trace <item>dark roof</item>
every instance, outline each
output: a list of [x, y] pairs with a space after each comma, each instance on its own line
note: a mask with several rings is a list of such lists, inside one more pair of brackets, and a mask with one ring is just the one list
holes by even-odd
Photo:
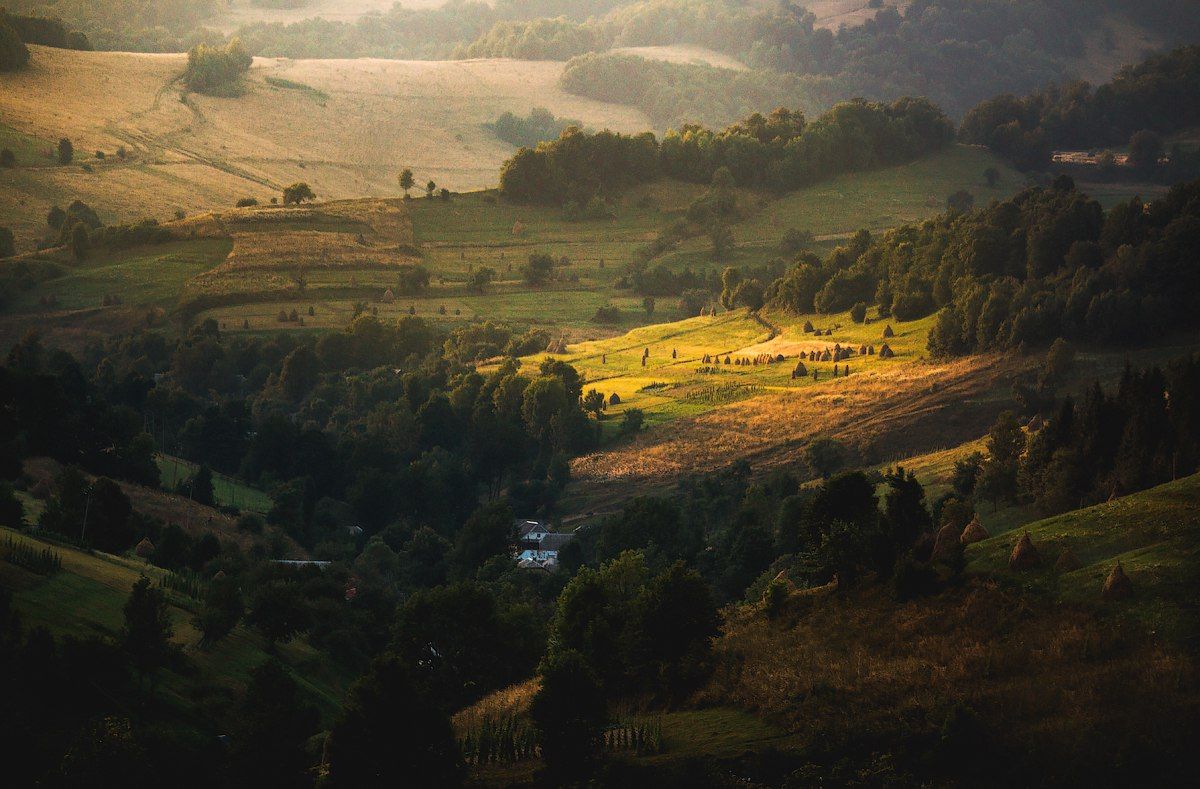
[[552, 533], [545, 536], [541, 541], [539, 545], [540, 550], [547, 551], [555, 551], [559, 550], [574, 538], [574, 534], [570, 533]]

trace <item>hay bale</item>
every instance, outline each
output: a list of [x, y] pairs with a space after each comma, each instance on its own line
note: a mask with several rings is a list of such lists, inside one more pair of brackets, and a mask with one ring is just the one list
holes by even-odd
[[960, 536], [960, 541], [964, 546], [990, 538], [989, 532], [984, 528], [976, 515], [966, 526], [963, 530]]
[[155, 545], [147, 538], [143, 538], [136, 546], [134, 551], [137, 556], [148, 559], [155, 552]]
[[953, 523], [947, 521], [938, 531], [934, 542], [934, 546], [931, 553], [931, 561], [935, 561], [952, 554], [954, 548], [958, 545], [959, 535], [957, 530]]
[[1016, 571], [1029, 569], [1040, 565], [1040, 557], [1026, 530], [1014, 547], [1009, 560], [1009, 569]]
[[1083, 565], [1069, 547], [1065, 547], [1060, 554], [1055, 564], [1055, 570], [1061, 573], [1071, 572], [1080, 569]]
[[884, 339], [888, 339], [893, 338], [895, 334], [890, 324], [887, 324], [882, 335]]
[[1119, 560], [1110, 572], [1103, 586], [1102, 595], [1103, 599], [1107, 601], [1125, 599], [1133, 595], [1133, 587], [1129, 578], [1125, 573]]

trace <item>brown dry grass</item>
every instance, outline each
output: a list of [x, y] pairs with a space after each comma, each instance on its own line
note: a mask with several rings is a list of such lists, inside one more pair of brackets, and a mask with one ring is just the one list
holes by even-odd
[[[497, 60], [451, 62], [429, 61], [256, 59], [244, 96], [235, 99], [188, 95], [183, 103], [177, 81], [186, 56], [72, 51], [33, 47], [30, 68], [0, 77], [0, 115], [6, 125], [44, 141], [47, 150], [63, 135], [74, 140], [78, 165], [88, 160], [93, 173], [40, 160], [6, 172], [0, 203], [23, 248], [31, 248], [50, 204], [80, 198], [97, 208], [107, 221], [146, 217], [169, 218], [178, 207], [190, 213], [232, 205], [239, 197], [252, 196], [264, 201], [289, 183], [305, 180], [322, 199], [397, 195], [397, 171], [410, 166], [421, 184], [430, 179], [456, 191], [495, 185], [501, 164], [513, 151], [482, 126], [507, 110], [523, 114], [535, 106], [546, 106], [558, 115], [579, 119], [589, 126], [635, 133], [652, 127], [648, 119], [634, 109], [568, 95], [556, 87], [562, 63]], [[273, 86], [265, 83], [268, 76], [292, 80], [324, 93]], [[111, 155], [122, 144], [133, 156], [123, 163]], [[102, 162], [91, 158], [97, 149], [111, 154]]]
[[682, 476], [716, 471], [737, 460], [747, 460], [759, 471], [795, 462], [804, 446], [818, 436], [832, 436], [859, 450], [865, 458], [905, 456], [955, 444], [977, 437], [1006, 402], [1008, 381], [1023, 362], [999, 356], [977, 356], [941, 364], [916, 362], [871, 368], [848, 379], [838, 379], [799, 391], [777, 391], [648, 430], [631, 442], [577, 459], [571, 467], [576, 493], [590, 503], [610, 503], [631, 489], [661, 488]]
[[534, 697], [541, 688], [541, 678], [535, 678], [495, 691], [474, 704], [456, 713], [452, 718], [452, 724], [460, 734], [471, 730], [488, 721], [497, 721], [512, 717], [522, 716], [527, 713]]
[[1130, 748], [1173, 752], [1192, 731], [1200, 708], [1195, 661], [1177, 648], [1155, 642], [1150, 635], [1078, 607], [1053, 606], [1044, 600], [1008, 592], [991, 581], [975, 581], [934, 598], [899, 605], [881, 590], [839, 595], [816, 602], [794, 598], [783, 617], [770, 622], [751, 608], [731, 611], [716, 648], [720, 666], [705, 696], [737, 704], [785, 724], [804, 746], [833, 749], [853, 741], [892, 742], [936, 735], [951, 707], [966, 704], [985, 722], [987, 740], [999, 750], [1019, 753], [1049, 772], [1043, 776], [1050, 784], [1131, 759]]
[[224, 262], [187, 282], [183, 301], [206, 297], [229, 297], [287, 293], [302, 297], [297, 279], [315, 272], [360, 272], [391, 269], [417, 260], [412, 247], [413, 235], [411, 218], [402, 198], [384, 200], [370, 199], [339, 201], [304, 207], [235, 209], [225, 212], [208, 214], [172, 225], [180, 234], [229, 234], [234, 246]]

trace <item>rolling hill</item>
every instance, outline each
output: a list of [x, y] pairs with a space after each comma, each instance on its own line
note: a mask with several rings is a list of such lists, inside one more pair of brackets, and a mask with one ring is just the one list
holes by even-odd
[[[540, 105], [594, 127], [633, 133], [648, 129], [652, 124], [633, 109], [579, 98], [557, 89], [562, 64], [545, 61], [256, 60], [243, 95], [232, 99], [182, 94], [178, 82], [186, 56], [73, 51], [34, 47], [30, 66], [15, 74], [0, 74], [0, 112], [5, 137], [15, 138], [28, 153], [6, 174], [0, 207], [25, 250], [31, 247], [50, 205], [82, 198], [108, 221], [171, 217], [178, 209], [189, 213], [231, 205], [241, 197], [276, 197], [284, 185], [303, 180], [323, 199], [396, 195], [399, 169], [411, 167], [422, 185], [431, 179], [455, 191], [491, 187], [512, 148], [483, 127], [507, 110], [521, 115]], [[72, 139], [77, 153], [73, 166], [59, 166], [45, 156], [63, 136]], [[122, 146], [128, 157], [115, 156]]]

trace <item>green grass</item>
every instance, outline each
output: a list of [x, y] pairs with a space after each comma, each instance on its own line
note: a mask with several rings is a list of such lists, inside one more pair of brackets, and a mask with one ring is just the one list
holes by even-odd
[[[62, 571], [44, 578], [0, 560], [0, 584], [13, 590], [13, 601], [26, 627], [44, 627], [55, 635], [117, 637], [123, 621], [122, 608], [134, 583], [143, 575], [157, 582], [166, 572], [138, 559], [82, 551], [51, 543], [50, 548], [62, 556]], [[241, 692], [252, 670], [268, 659], [260, 637], [244, 625], [239, 625], [231, 635], [206, 651], [198, 649], [199, 634], [190, 622], [198, 602], [168, 589], [169, 614], [175, 629], [173, 640], [197, 670], [194, 675], [163, 671], [157, 685], [157, 693], [167, 703], [185, 714], [194, 707], [197, 690], [214, 685], [232, 693]], [[293, 669], [293, 676], [320, 711], [328, 723], [336, 713], [347, 685], [352, 680], [304, 641], [295, 641], [278, 647], [278, 658]], [[0, 527], [0, 539], [9, 538], [39, 547], [47, 545], [31, 536]]]
[[328, 99], [328, 94], [314, 87], [298, 82], [278, 77], [268, 76], [264, 80], [270, 86], [282, 89], [299, 91], [308, 94], [322, 102]]
[[[736, 401], [770, 392], [825, 385], [832, 380], [832, 363], [805, 362], [810, 375], [796, 380], [791, 377], [800, 350], [832, 348], [836, 343], [857, 349], [862, 345], [881, 347], [884, 321], [856, 325], [847, 314], [797, 316], [767, 312], [760, 321], [743, 309], [721, 314], [641, 327], [616, 337], [569, 344], [565, 354], [535, 353], [521, 360], [526, 367], [534, 367], [548, 355], [574, 365], [586, 379], [585, 389], [595, 388], [607, 397], [617, 394], [621, 404], [609, 408], [603, 421], [609, 433], [615, 432], [621, 413], [630, 408], [642, 409], [651, 425], [703, 413]], [[898, 357], [892, 360], [856, 355], [838, 364], [841, 371], [849, 364], [852, 376], [885, 365], [897, 365], [923, 357], [931, 317], [907, 323], [891, 322], [896, 336], [888, 341]], [[754, 348], [772, 335], [768, 324], [781, 331], [775, 341], [765, 346], [772, 353], [782, 353], [786, 360], [778, 364], [741, 365], [703, 362], [704, 355], [750, 359], [762, 351]], [[811, 320], [817, 328], [834, 328], [833, 336], [819, 338], [803, 332], [804, 323]], [[812, 380], [812, 370], [820, 370], [820, 381]], [[649, 354], [643, 367], [642, 356], [648, 350]]]
[[[420, 316], [448, 325], [479, 317], [520, 325], [541, 325], [579, 337], [605, 337], [613, 328], [592, 322], [597, 307], [613, 303], [626, 314], [618, 330], [674, 317], [676, 298], [660, 297], [656, 317], [647, 317], [640, 308], [641, 298], [615, 285], [649, 242], [679, 217], [705, 189], [703, 185], [663, 180], [631, 189], [613, 204], [613, 219], [566, 221], [559, 206], [524, 206], [504, 202], [493, 190], [456, 195], [450, 201], [424, 198], [418, 188], [406, 203], [412, 220], [414, 242], [432, 276], [430, 290], [419, 299], [398, 298], [393, 306], [378, 303], [384, 290], [395, 285], [395, 273], [384, 270], [311, 271], [305, 300], [317, 304], [315, 321], [306, 319], [306, 327], [337, 328], [346, 325], [356, 301], [371, 301], [382, 317], [403, 314], [412, 305]], [[729, 265], [755, 267], [779, 260], [779, 241], [787, 228], [809, 229], [819, 236], [812, 249], [824, 255], [841, 239], [864, 227], [876, 231], [941, 212], [950, 193], [965, 187], [982, 203], [1007, 196], [1023, 185], [1023, 178], [982, 148], [957, 146], [913, 164], [844, 176], [778, 198], [750, 190], [737, 190], [744, 219], [731, 228], [738, 245], [727, 259], [714, 260], [705, 237], [690, 239], [650, 263], [707, 272]], [[237, 331], [248, 320], [252, 331], [269, 329], [281, 305], [276, 298], [292, 298], [288, 277], [253, 272], [238, 280], [233, 276], [222, 278], [223, 286], [247, 294], [247, 304], [212, 309], [204, 314]], [[533, 289], [521, 280], [520, 268], [532, 253], [544, 253], [567, 262], [555, 270], [559, 280], [550, 289]], [[484, 266], [496, 271], [496, 281], [483, 296], [466, 292], [465, 284], [472, 271]], [[1002, 171], [1002, 181], [994, 190], [985, 185], [983, 171], [993, 165]], [[256, 300], [254, 293], [276, 293]]]
[[[1023, 586], [1071, 602], [1099, 603], [1103, 582], [1116, 562], [1121, 562], [1136, 591], [1130, 600], [1105, 604], [1121, 614], [1132, 616], [1153, 631], [1175, 638], [1194, 630], [1195, 591], [1200, 580], [1200, 475], [1195, 475], [1155, 488], [1081, 510], [1027, 524], [1026, 528], [1043, 562], [1040, 569], [1011, 574], [1006, 565], [1017, 537], [1015, 533], [996, 536], [967, 548], [968, 572], [1000, 574]], [[1077, 571], [1059, 574], [1052, 567], [1063, 549], [1070, 548], [1084, 566]]]
[[9, 309], [13, 312], [30, 312], [42, 310], [39, 300], [43, 297], [57, 298], [56, 309], [85, 309], [102, 307], [105, 295], [118, 295], [126, 306], [157, 306], [169, 308], [174, 306], [185, 282], [192, 277], [219, 264], [229, 253], [233, 243], [226, 239], [196, 239], [176, 241], [114, 252], [98, 250], [75, 266], [65, 267], [62, 275], [20, 295]]
[[663, 753], [646, 759], [653, 763], [700, 756], [715, 757], [727, 757], [739, 755], [749, 750], [758, 750], [771, 745], [778, 746], [786, 736], [782, 731], [750, 713], [730, 707], [717, 707], [705, 709], [671, 712], [662, 716]]
[[[0, 122], [0, 149], [9, 149], [15, 154], [17, 166], [44, 165], [55, 161], [45, 157], [44, 153], [56, 147], [56, 143], [36, 138], [18, 131]], [[82, 160], [84, 152], [77, 152]]]
[[[234, 506], [243, 511], [265, 514], [270, 510], [273, 504], [269, 495], [234, 478], [215, 472], [213, 476], [214, 495], [218, 506]], [[174, 490], [175, 486], [195, 473], [196, 465], [172, 456], [158, 455], [156, 461], [160, 471], [162, 488]]]

